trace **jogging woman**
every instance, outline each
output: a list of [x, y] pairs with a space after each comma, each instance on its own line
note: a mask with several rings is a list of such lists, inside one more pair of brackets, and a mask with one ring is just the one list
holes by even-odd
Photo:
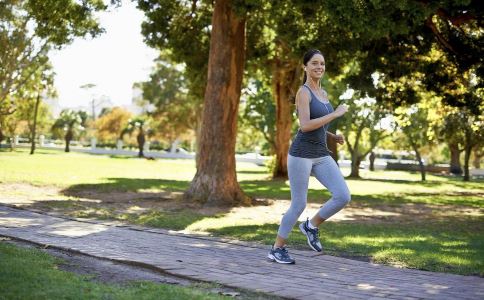
[[310, 50], [303, 56], [304, 78], [303, 83], [296, 95], [296, 110], [300, 127], [290, 147], [288, 157], [288, 174], [291, 192], [291, 204], [288, 210], [283, 216], [275, 242], [268, 254], [269, 259], [276, 262], [286, 264], [292, 264], [296, 261], [290, 256], [286, 248], [286, 241], [291, 230], [306, 207], [309, 178], [311, 174], [331, 192], [332, 197], [324, 204], [311, 220], [307, 219], [299, 225], [301, 232], [306, 236], [309, 246], [315, 251], [322, 252], [322, 246], [319, 240], [319, 225], [339, 211], [349, 202], [351, 198], [349, 190], [337, 164], [331, 156], [327, 144], [327, 138], [333, 138], [338, 144], [344, 144], [344, 136], [328, 132], [330, 122], [346, 113], [348, 109], [345, 105], [340, 105], [334, 110], [328, 99], [326, 91], [320, 87], [320, 83], [325, 71], [325, 60], [320, 50]]

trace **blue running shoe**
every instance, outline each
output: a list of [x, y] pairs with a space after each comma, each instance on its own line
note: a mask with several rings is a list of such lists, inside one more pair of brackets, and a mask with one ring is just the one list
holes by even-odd
[[322, 250], [322, 246], [319, 239], [319, 230], [318, 228], [312, 229], [309, 227], [309, 219], [308, 219], [304, 222], [300, 223], [299, 227], [301, 232], [305, 235], [306, 235], [308, 244], [314, 251], [321, 252]]
[[272, 245], [271, 249], [268, 254], [268, 259], [269, 259], [278, 263], [285, 264], [295, 264], [295, 260], [291, 257], [290, 256], [286, 248], [282, 247], [275, 248]]

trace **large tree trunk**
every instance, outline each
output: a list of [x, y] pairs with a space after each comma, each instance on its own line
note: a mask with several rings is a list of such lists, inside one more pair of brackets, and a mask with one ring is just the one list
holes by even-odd
[[212, 20], [212, 27], [207, 84], [205, 95], [197, 162], [197, 172], [184, 196], [187, 199], [201, 202], [210, 205], [223, 205], [250, 204], [251, 199], [244, 194], [237, 182], [235, 164], [235, 148], [238, 111], [245, 58], [245, 18], [236, 15], [232, 8], [229, 0], [218, 0], [215, 4]]
[[291, 62], [283, 61], [280, 59], [275, 59], [273, 69], [273, 75], [272, 80], [273, 92], [276, 104], [276, 120], [275, 145], [276, 163], [273, 172], [273, 178], [287, 178], [287, 157], [291, 138], [292, 118], [293, 106], [292, 99], [295, 95], [297, 86], [300, 82], [299, 78], [300, 72], [297, 62]]
[[461, 151], [459, 148], [458, 144], [450, 143], [449, 142], [450, 158], [451, 158], [450, 165], [450, 172], [451, 174], [460, 175], [462, 174], [462, 169], [460, 161], [460, 157]]
[[35, 105], [34, 114], [34, 120], [32, 129], [31, 142], [31, 149], [30, 153], [31, 155], [34, 154], [35, 150], [36, 129], [37, 124], [37, 120], [38, 112], [40, 101], [40, 94], [38, 94], [37, 97]]

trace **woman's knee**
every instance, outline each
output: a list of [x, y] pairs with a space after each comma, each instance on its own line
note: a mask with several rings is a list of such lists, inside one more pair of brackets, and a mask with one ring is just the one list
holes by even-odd
[[350, 190], [342, 190], [335, 193], [333, 195], [333, 199], [334, 199], [339, 202], [343, 206], [347, 205], [351, 200], [351, 195], [349, 191]]
[[290, 209], [294, 215], [299, 216], [302, 214], [306, 207], [306, 203], [301, 203], [299, 204], [291, 205]]

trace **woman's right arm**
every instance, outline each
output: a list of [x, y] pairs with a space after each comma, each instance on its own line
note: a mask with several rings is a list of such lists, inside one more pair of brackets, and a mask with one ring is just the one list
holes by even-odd
[[335, 111], [329, 114], [319, 118], [314, 119], [310, 120], [310, 95], [308, 91], [304, 89], [300, 88], [296, 96], [296, 104], [298, 111], [298, 116], [301, 132], [313, 131], [321, 127], [335, 119], [341, 116], [348, 111], [347, 105], [341, 105], [337, 107]]

